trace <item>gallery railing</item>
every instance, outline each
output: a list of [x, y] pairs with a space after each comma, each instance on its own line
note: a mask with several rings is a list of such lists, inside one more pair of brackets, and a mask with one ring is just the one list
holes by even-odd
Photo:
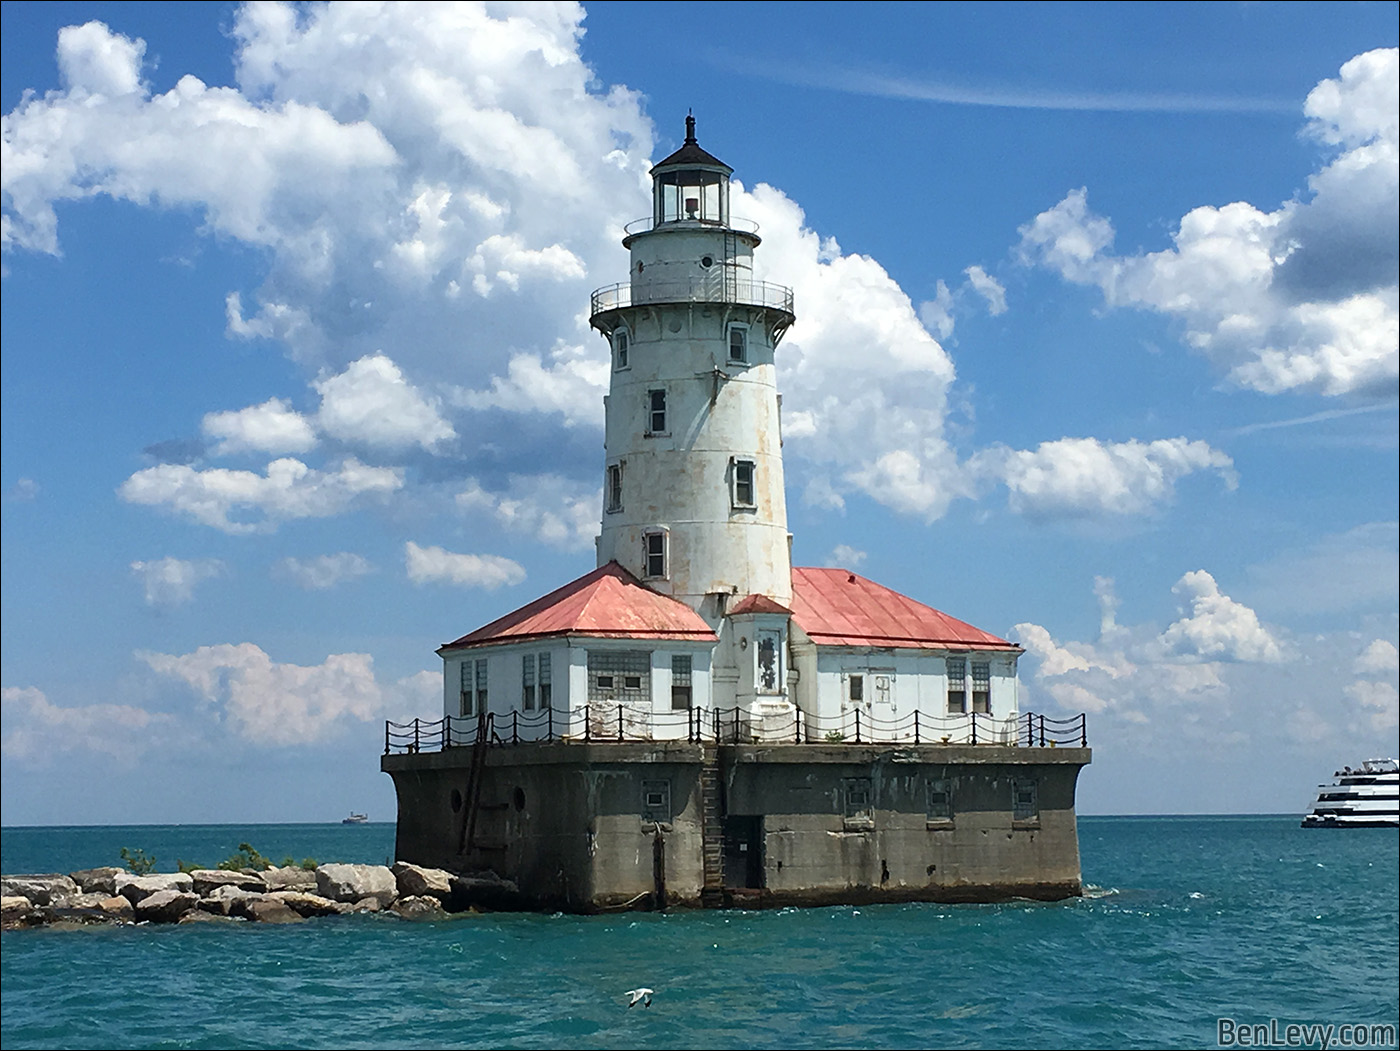
[[639, 280], [622, 282], [594, 290], [591, 297], [591, 317], [613, 310], [646, 304], [711, 302], [760, 306], [793, 314], [794, 296], [791, 288], [734, 274], [729, 267], [716, 267], [712, 277], [692, 280]]
[[1086, 714], [1059, 719], [1030, 711], [1010, 719], [982, 713], [938, 716], [916, 711], [897, 720], [884, 720], [858, 708], [825, 720], [800, 712], [778, 715], [756, 715], [742, 709], [690, 709], [658, 713], [625, 704], [591, 704], [579, 708], [508, 712], [397, 723], [390, 721], [385, 724], [385, 754], [432, 752], [474, 745], [484, 734], [488, 745], [509, 745], [555, 741], [597, 743], [686, 741], [692, 743], [834, 745], [851, 744], [994, 745], [1028, 747], [1088, 747]]

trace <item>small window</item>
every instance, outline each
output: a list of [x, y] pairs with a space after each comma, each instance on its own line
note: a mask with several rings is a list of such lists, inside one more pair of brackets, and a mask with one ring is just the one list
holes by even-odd
[[753, 508], [755, 504], [755, 465], [753, 461], [745, 460], [734, 460], [732, 470], [732, 505], [736, 508]]
[[538, 655], [538, 694], [539, 706], [541, 710], [549, 709], [552, 699], [551, 692], [552, 685], [551, 664], [551, 655], [546, 652]]
[[476, 700], [476, 709], [475, 714], [481, 714], [487, 710], [488, 676], [488, 661], [484, 658], [475, 660]]
[[843, 778], [842, 786], [844, 817], [848, 822], [871, 822], [873, 818], [872, 782], [870, 778]]
[[671, 798], [671, 785], [669, 780], [643, 780], [642, 785], [642, 821], [651, 824], [667, 824], [672, 821]]
[[641, 676], [628, 675], [623, 677], [623, 688], [627, 690], [637, 690], [641, 688]]
[[487, 698], [487, 659], [481, 658], [476, 660], [468, 659], [463, 661], [460, 666], [460, 699], [459, 714], [464, 717], [478, 716], [486, 710]]
[[527, 711], [534, 711], [536, 706], [536, 654], [524, 654], [522, 658], [522, 710]]
[[605, 511], [609, 513], [619, 512], [623, 509], [622, 498], [622, 478], [623, 472], [621, 464], [612, 464], [607, 467]]
[[756, 651], [758, 679], [757, 686], [759, 691], [765, 693], [776, 693], [781, 691], [782, 667], [781, 657], [782, 635], [777, 631], [766, 630], [757, 632]]
[[672, 659], [672, 710], [691, 709], [693, 701], [692, 678], [692, 655], [674, 655]]
[[947, 706], [947, 712], [962, 714], [966, 709], [966, 658], [948, 658], [946, 662], [948, 683]]
[[463, 660], [460, 666], [460, 700], [459, 715], [463, 717], [469, 717], [475, 714], [474, 707], [474, 693], [473, 662], [469, 660]]
[[863, 675], [857, 674], [849, 675], [849, 699], [856, 702], [863, 701], [864, 697], [864, 679]]
[[951, 803], [951, 785], [949, 781], [944, 779], [930, 779], [925, 782], [926, 796], [926, 820], [931, 821], [947, 821], [952, 819], [953, 815]]
[[1012, 816], [1014, 821], [1033, 821], [1038, 820], [1038, 790], [1037, 781], [1030, 779], [1019, 779], [1014, 781], [1012, 785], [1013, 795], [1013, 812]]
[[667, 433], [666, 402], [666, 391], [662, 389], [648, 390], [648, 434], [659, 435]]
[[644, 533], [644, 576], [648, 578], [666, 578], [666, 534], [660, 531]]
[[596, 683], [599, 689], [611, 690], [614, 686], [614, 676], [601, 674], [596, 677]]
[[744, 363], [748, 362], [747, 345], [747, 329], [737, 325], [731, 327], [729, 331], [729, 361], [739, 363]]
[[990, 713], [990, 663], [973, 661], [971, 665], [972, 677], [972, 712], [986, 714]]
[[627, 328], [617, 329], [613, 337], [614, 359], [616, 369], [620, 370], [629, 368], [630, 337]]

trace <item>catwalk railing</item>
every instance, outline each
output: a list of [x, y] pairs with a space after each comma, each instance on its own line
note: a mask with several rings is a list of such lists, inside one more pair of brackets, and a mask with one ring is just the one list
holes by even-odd
[[793, 291], [789, 287], [735, 275], [730, 268], [716, 267], [712, 277], [692, 280], [641, 280], [622, 282], [594, 290], [591, 297], [591, 317], [613, 310], [647, 304], [713, 302], [760, 306], [793, 314]]
[[508, 712], [397, 723], [390, 721], [385, 724], [385, 754], [432, 752], [474, 745], [484, 735], [488, 745], [509, 745], [555, 741], [605, 744], [678, 741], [729, 744], [784, 744], [837, 746], [847, 744], [987, 745], [1030, 747], [1087, 747], [1087, 727], [1085, 714], [1059, 719], [1028, 711], [1012, 719], [979, 713], [939, 716], [917, 711], [898, 719], [884, 720], [858, 709], [825, 720], [805, 713], [756, 714], [740, 709], [690, 709], [658, 713], [622, 704], [592, 704], [579, 708]]

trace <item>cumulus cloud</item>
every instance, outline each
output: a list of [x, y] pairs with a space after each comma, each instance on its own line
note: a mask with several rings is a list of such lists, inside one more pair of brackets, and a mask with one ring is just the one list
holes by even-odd
[[155, 672], [184, 682], [241, 737], [258, 744], [291, 745], [311, 743], [329, 737], [347, 723], [368, 721], [420, 709], [424, 691], [422, 673], [386, 687], [376, 680], [370, 655], [355, 653], [329, 655], [321, 665], [307, 666], [276, 662], [255, 643], [208, 645], [184, 655], [142, 653], [137, 655]]
[[1105, 442], [1091, 438], [1065, 438], [1043, 443], [1035, 450], [1013, 450], [997, 447], [975, 454], [970, 466], [977, 474], [1002, 481], [1009, 493], [1009, 507], [1019, 513], [1039, 518], [1142, 514], [1172, 500], [1178, 480], [1196, 471], [1214, 470], [1232, 490], [1236, 483], [1231, 457], [1205, 443], [1180, 437], [1149, 442]]
[[1386, 640], [1376, 639], [1371, 642], [1356, 659], [1354, 669], [1358, 674], [1395, 675], [1400, 672], [1400, 653], [1395, 644]]
[[1347, 695], [1359, 704], [1370, 726], [1377, 731], [1390, 731], [1392, 735], [1400, 722], [1400, 693], [1395, 685], [1386, 682], [1358, 681], [1345, 687]]
[[560, 342], [545, 356], [535, 353], [518, 353], [510, 359], [505, 374], [492, 377], [488, 389], [454, 388], [449, 395], [455, 405], [472, 409], [498, 409], [526, 413], [557, 414], [567, 427], [600, 426], [603, 416], [603, 398], [608, 390], [609, 362], [581, 345], [570, 345]]
[[3, 706], [3, 735], [0, 739], [0, 749], [7, 758], [18, 760], [42, 760], [58, 752], [81, 751], [95, 752], [126, 760], [133, 759], [153, 746], [164, 747], [168, 742], [168, 732], [174, 722], [173, 717], [128, 705], [96, 704], [67, 707], [55, 704], [40, 690], [30, 687], [4, 687], [0, 692], [0, 702]]
[[369, 574], [375, 569], [370, 562], [360, 555], [348, 551], [303, 559], [292, 557], [283, 558], [274, 568], [274, 574], [289, 579], [305, 590], [324, 590]]
[[306, 453], [317, 445], [315, 430], [308, 419], [292, 409], [288, 400], [274, 397], [261, 404], [238, 410], [207, 413], [203, 419], [201, 429], [205, 437], [217, 443], [213, 450], [216, 455], [227, 455], [250, 451], [274, 455], [286, 453]]
[[70, 91], [76, 94], [119, 96], [135, 93], [141, 88], [139, 73], [145, 50], [145, 42], [112, 33], [100, 22], [92, 21], [80, 26], [69, 26], [59, 29], [57, 56], [61, 78]]
[[195, 588], [200, 582], [221, 575], [225, 570], [224, 564], [217, 559], [183, 560], [172, 557], [166, 557], [159, 560], [132, 562], [130, 568], [142, 584], [147, 605], [155, 607], [171, 607], [187, 603], [192, 600]]
[[1085, 189], [1076, 190], [1021, 229], [1021, 259], [1054, 270], [1068, 281], [1100, 287], [1108, 305], [1154, 310], [1179, 321], [1188, 345], [1214, 362], [1233, 385], [1267, 393], [1310, 391], [1331, 395], [1358, 393], [1392, 397], [1400, 370], [1396, 228], [1400, 221], [1400, 149], [1395, 118], [1400, 51], [1386, 48], [1361, 54], [1344, 64], [1338, 78], [1323, 81], [1310, 93], [1304, 107], [1309, 135], [1332, 151], [1330, 159], [1308, 178], [1308, 192], [1267, 213], [1245, 202], [1195, 208], [1181, 219], [1169, 249], [1134, 255], [1114, 255], [1112, 222], [1090, 210]]
[[485, 513], [505, 529], [537, 539], [551, 546], [569, 550], [581, 550], [591, 547], [598, 530], [602, 491], [573, 483], [565, 478], [553, 475], [513, 475], [508, 478], [505, 492], [489, 492], [474, 478], [467, 480], [466, 487], [455, 496], [456, 506], [466, 513]]
[[1203, 570], [1185, 573], [1172, 590], [1186, 603], [1188, 615], [1174, 622], [1162, 633], [1161, 641], [1169, 653], [1187, 657], [1249, 661], [1279, 661], [1283, 655], [1282, 647], [1269, 631], [1262, 626], [1253, 610], [1222, 593], [1211, 574]]
[[435, 399], [428, 398], [406, 380], [397, 365], [385, 355], [377, 354], [354, 361], [341, 373], [317, 381], [314, 385], [322, 399], [316, 422], [325, 433], [344, 442], [362, 444], [399, 451], [416, 444], [429, 452], [456, 436], [453, 428], [440, 414]]
[[163, 464], [136, 472], [117, 489], [120, 497], [130, 503], [167, 508], [201, 523], [232, 534], [273, 531], [283, 520], [333, 516], [367, 499], [382, 498], [403, 486], [403, 470], [368, 466], [351, 457], [330, 471], [318, 471], [291, 457], [271, 462], [262, 476], [250, 471], [222, 469], [198, 470], [187, 465]]
[[835, 546], [822, 565], [829, 567], [838, 568], [857, 569], [865, 562], [868, 556], [866, 551], [856, 549], [848, 545], [842, 544]]
[[988, 313], [994, 317], [1005, 313], [1007, 309], [1006, 293], [1003, 285], [977, 264], [965, 269], [964, 273], [970, 286], [985, 302]]
[[407, 577], [415, 584], [443, 583], [494, 590], [502, 586], [512, 586], [525, 580], [525, 569], [512, 560], [499, 556], [454, 553], [437, 546], [422, 547], [409, 540], [405, 546], [405, 561]]

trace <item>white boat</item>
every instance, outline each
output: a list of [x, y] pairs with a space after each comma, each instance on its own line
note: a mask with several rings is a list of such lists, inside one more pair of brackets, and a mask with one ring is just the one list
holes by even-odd
[[1359, 769], [1347, 767], [1335, 773], [1336, 783], [1319, 786], [1317, 798], [1301, 823], [1304, 828], [1379, 827], [1400, 828], [1400, 766], [1394, 758], [1365, 760]]
[[343, 819], [341, 823], [346, 825], [353, 824], [363, 824], [368, 823], [368, 816], [362, 813], [352, 812], [349, 816]]

